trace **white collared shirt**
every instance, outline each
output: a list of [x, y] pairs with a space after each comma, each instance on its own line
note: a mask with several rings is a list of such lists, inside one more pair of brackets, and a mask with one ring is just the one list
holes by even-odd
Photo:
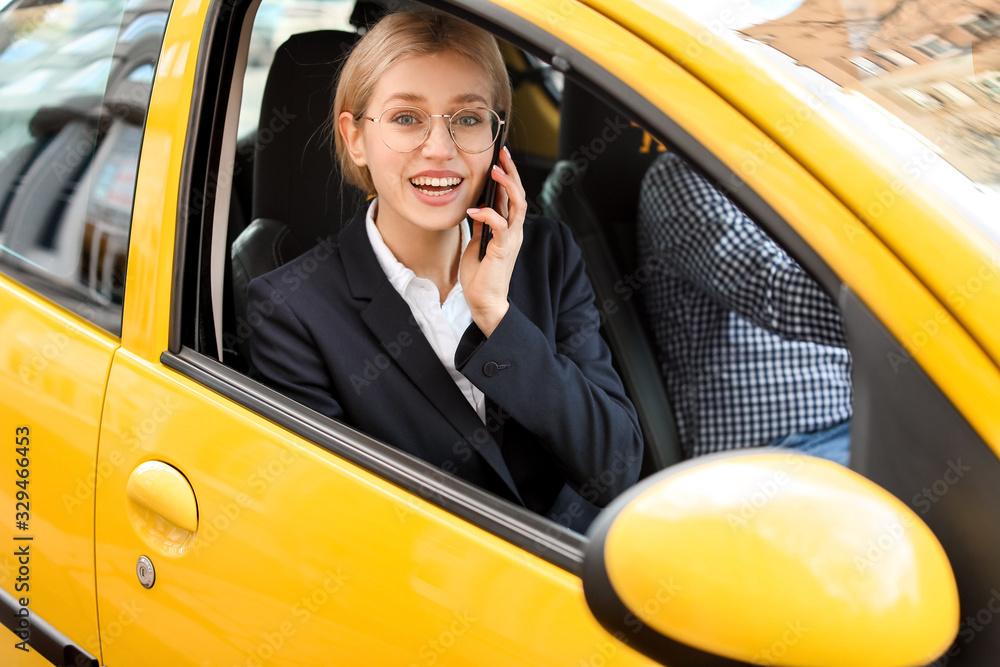
[[[415, 276], [413, 271], [399, 262], [385, 243], [374, 219], [377, 203], [377, 198], [370, 203], [366, 218], [366, 228], [369, 240], [379, 263], [392, 285], [408, 305], [421, 331], [460, 390], [485, 423], [486, 418], [484, 394], [456, 369], [454, 359], [458, 344], [463, 334], [473, 320], [459, 280], [441, 304], [439, 297], [439, 292], [433, 281]], [[470, 241], [470, 232], [466, 224], [460, 224], [462, 253]]]

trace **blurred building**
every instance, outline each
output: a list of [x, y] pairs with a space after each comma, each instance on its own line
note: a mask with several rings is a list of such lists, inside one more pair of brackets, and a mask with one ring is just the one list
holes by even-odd
[[795, 11], [779, 19], [744, 29], [742, 33], [774, 48], [850, 90], [856, 90], [907, 123], [937, 147], [952, 164], [976, 182], [1000, 187], [1000, 166], [991, 159], [1000, 148], [1000, 0], [806, 0]]

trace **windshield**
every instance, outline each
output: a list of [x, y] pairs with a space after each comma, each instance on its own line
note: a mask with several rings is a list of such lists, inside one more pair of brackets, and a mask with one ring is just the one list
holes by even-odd
[[715, 32], [737, 33], [748, 47], [796, 78], [900, 161], [900, 172], [932, 188], [1000, 246], [1000, 130], [1000, 0], [676, 0], [678, 6]]

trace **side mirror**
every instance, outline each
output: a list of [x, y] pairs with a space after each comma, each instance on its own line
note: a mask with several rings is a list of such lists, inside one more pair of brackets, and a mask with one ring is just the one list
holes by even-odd
[[583, 567], [584, 592], [592, 612], [610, 633], [638, 650], [670, 666], [784, 665], [800, 667], [840, 667], [844, 665], [915, 666], [929, 664], [949, 648], [959, 629], [959, 602], [955, 579], [944, 550], [928, 527], [902, 502], [872, 482], [846, 468], [824, 460], [771, 449], [703, 457], [663, 470], [616, 499], [591, 526]]

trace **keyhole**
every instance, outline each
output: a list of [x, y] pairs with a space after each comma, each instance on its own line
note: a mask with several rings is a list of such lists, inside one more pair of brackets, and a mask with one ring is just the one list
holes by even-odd
[[147, 589], [152, 587], [155, 580], [155, 571], [151, 562], [146, 556], [141, 556], [137, 563], [136, 570], [137, 576], [141, 584]]

